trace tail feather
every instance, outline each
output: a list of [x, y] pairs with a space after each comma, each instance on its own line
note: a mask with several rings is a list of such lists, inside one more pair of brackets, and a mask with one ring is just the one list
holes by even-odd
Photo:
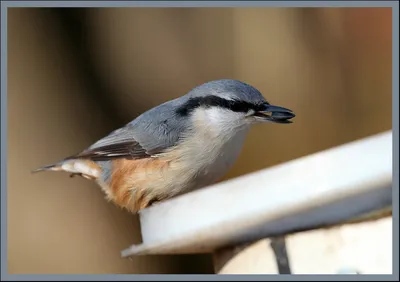
[[35, 173], [43, 171], [47, 171], [51, 170], [54, 171], [58, 171], [62, 170], [60, 164], [58, 163], [54, 164], [52, 164], [43, 166], [33, 170], [31, 170], [31, 173]]
[[85, 160], [73, 159], [67, 159], [60, 162], [40, 167], [31, 171], [31, 173], [35, 173], [45, 171], [62, 171], [70, 173], [73, 175], [80, 175], [86, 178], [91, 179], [95, 179], [100, 176], [101, 171], [99, 166], [93, 162]]

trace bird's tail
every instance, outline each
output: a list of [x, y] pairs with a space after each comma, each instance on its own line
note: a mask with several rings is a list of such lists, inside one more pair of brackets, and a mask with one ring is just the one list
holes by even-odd
[[31, 170], [31, 173], [35, 173], [43, 171], [63, 171], [62, 166], [62, 162], [58, 162], [60, 163], [56, 163], [48, 165], [43, 166], [33, 170]]
[[52, 164], [43, 166], [38, 168], [31, 171], [31, 173], [35, 173], [45, 171], [61, 171], [69, 173], [73, 176], [76, 175], [80, 175], [86, 178], [91, 179], [95, 179], [99, 176], [101, 171], [99, 166], [95, 163], [91, 161], [87, 160], [73, 159], [65, 159], [65, 160]]

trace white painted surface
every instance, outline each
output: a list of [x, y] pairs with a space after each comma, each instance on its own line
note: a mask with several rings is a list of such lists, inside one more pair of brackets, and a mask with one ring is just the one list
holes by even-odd
[[[236, 244], [264, 238], [276, 232], [287, 232], [294, 228], [307, 227], [315, 223], [319, 225], [350, 218], [360, 212], [391, 205], [392, 165], [392, 132], [389, 131], [288, 162], [283, 164], [208, 187], [167, 201], [144, 210], [140, 215], [143, 243], [139, 245], [134, 245], [122, 252], [122, 256], [148, 254], [191, 253], [210, 252], [228, 244]], [[350, 201], [351, 196], [359, 196]]]
[[[346, 225], [325, 230], [317, 230], [291, 235], [286, 238], [286, 246], [291, 268], [293, 274], [349, 274], [344, 271], [356, 270], [361, 274], [392, 274], [392, 217], [388, 217], [372, 222], [366, 222], [353, 225]], [[255, 242], [230, 258], [224, 265], [218, 273], [221, 274], [278, 274], [278, 270], [272, 249], [269, 247], [270, 241], [267, 239]]]

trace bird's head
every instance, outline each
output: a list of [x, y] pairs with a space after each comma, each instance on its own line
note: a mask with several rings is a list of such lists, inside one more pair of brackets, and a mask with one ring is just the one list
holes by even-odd
[[240, 81], [228, 79], [222, 80], [217, 80], [205, 83], [191, 90], [188, 94], [184, 96], [185, 100], [176, 110], [177, 114], [183, 116], [189, 116], [205, 125], [221, 127], [221, 130], [226, 129], [230, 130], [236, 128], [249, 126], [257, 123], [268, 122], [284, 124], [292, 123], [291, 119], [296, 115], [289, 109], [269, 103], [257, 89], [252, 86]]

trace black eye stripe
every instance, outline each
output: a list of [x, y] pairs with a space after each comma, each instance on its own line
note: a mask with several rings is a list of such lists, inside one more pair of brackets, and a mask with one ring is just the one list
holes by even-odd
[[199, 107], [209, 108], [210, 107], [219, 107], [229, 109], [235, 112], [242, 112], [246, 113], [250, 110], [259, 111], [264, 109], [266, 102], [257, 104], [255, 104], [243, 101], [233, 100], [228, 100], [217, 96], [209, 95], [210, 96], [196, 97], [190, 99], [176, 110], [176, 113], [180, 115], [185, 116], [189, 114], [194, 110]]

